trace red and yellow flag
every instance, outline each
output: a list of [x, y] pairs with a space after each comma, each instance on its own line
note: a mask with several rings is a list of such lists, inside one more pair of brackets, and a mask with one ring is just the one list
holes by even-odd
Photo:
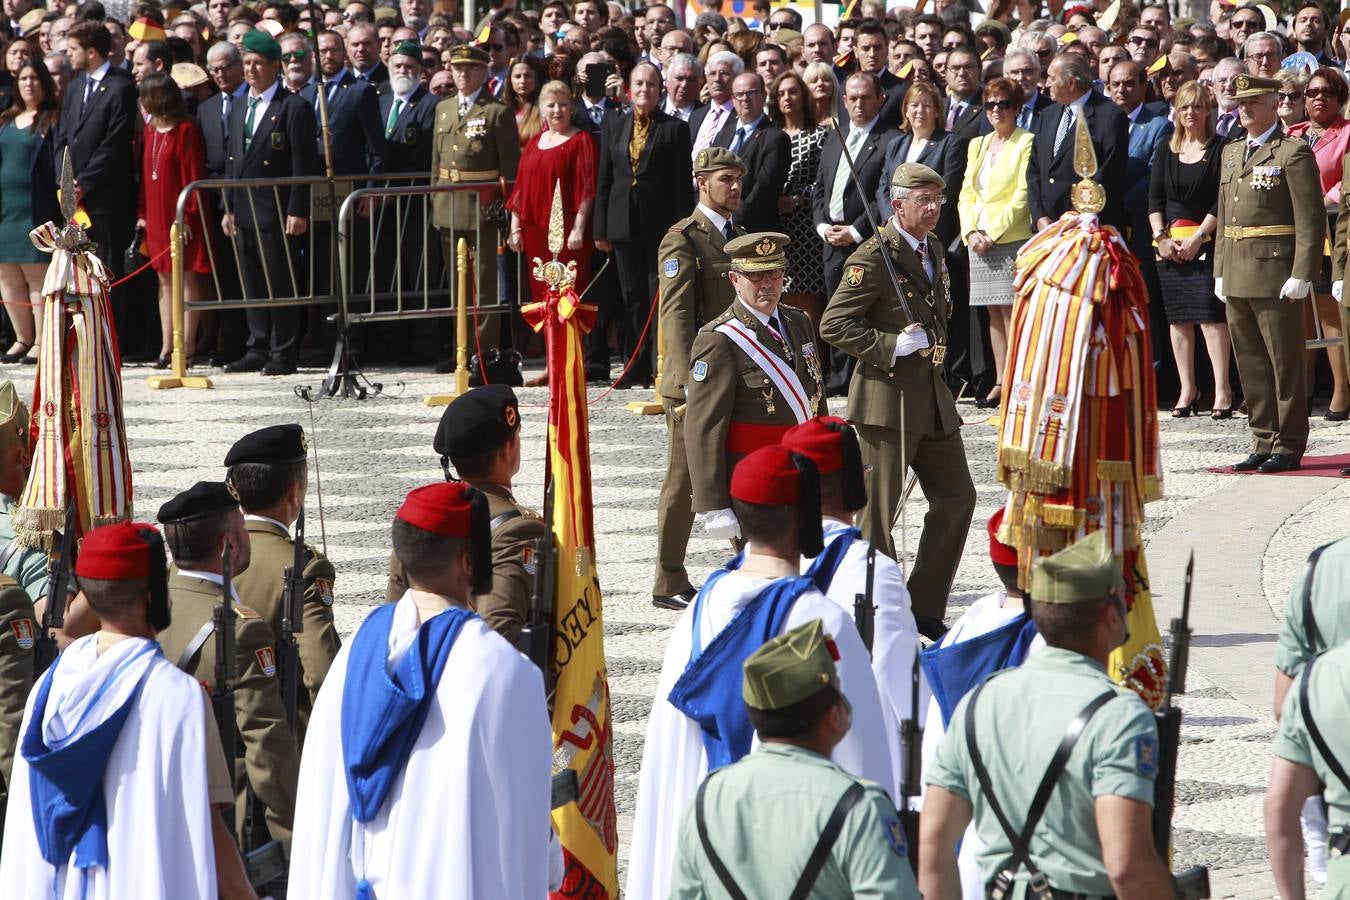
[[550, 287], [544, 302], [526, 305], [521, 312], [532, 328], [545, 334], [548, 383], [550, 387], [546, 491], [552, 489], [552, 526], [557, 549], [556, 589], [550, 669], [556, 679], [553, 707], [554, 773], [570, 768], [577, 773], [578, 799], [554, 811], [552, 819], [564, 849], [565, 875], [559, 897], [614, 898], [618, 896], [617, 857], [618, 839], [614, 789], [611, 713], [604, 652], [601, 594], [595, 563], [587, 397], [581, 336], [595, 324], [596, 307], [581, 303], [570, 284], [560, 291]]

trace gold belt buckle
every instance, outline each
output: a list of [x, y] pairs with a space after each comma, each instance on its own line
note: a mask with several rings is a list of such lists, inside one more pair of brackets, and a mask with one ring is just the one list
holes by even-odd
[[451, 182], [457, 183], [461, 180], [461, 176], [459, 171], [453, 168], [450, 172], [450, 178]]
[[931, 361], [934, 366], [939, 366], [943, 364], [947, 347], [945, 344], [938, 344], [932, 349]]

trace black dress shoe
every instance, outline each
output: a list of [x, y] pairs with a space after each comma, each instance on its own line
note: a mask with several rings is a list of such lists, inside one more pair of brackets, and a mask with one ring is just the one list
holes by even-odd
[[1231, 466], [1231, 471], [1236, 472], [1250, 472], [1259, 470], [1271, 457], [1271, 454], [1255, 453], [1250, 454], [1247, 458]]
[[915, 620], [919, 633], [934, 642], [938, 642], [950, 630], [943, 621], [937, 618], [928, 616], [916, 616]]
[[1300, 466], [1300, 461], [1287, 454], [1274, 453], [1259, 468], [1259, 472], [1266, 474], [1272, 474], [1298, 470]]
[[297, 367], [295, 362], [280, 358], [270, 358], [261, 369], [261, 374], [269, 377], [284, 376], [293, 375], [296, 371]]
[[263, 354], [251, 352], [238, 359], [224, 366], [224, 370], [228, 373], [239, 373], [260, 371], [269, 362]]
[[686, 609], [696, 596], [696, 591], [691, 588], [673, 595], [663, 596], [653, 596], [652, 603], [654, 607], [678, 611]]

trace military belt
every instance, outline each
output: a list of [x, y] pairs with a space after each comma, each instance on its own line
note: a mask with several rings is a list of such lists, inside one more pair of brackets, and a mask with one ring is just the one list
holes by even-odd
[[1296, 233], [1295, 227], [1291, 225], [1247, 226], [1240, 226], [1224, 225], [1224, 237], [1230, 240], [1241, 240], [1254, 238], [1291, 236]]
[[943, 364], [947, 350], [947, 344], [939, 343], [932, 347], [919, 350], [921, 356], [928, 358], [935, 367]]
[[1350, 832], [1339, 832], [1329, 836], [1329, 842], [1328, 844], [1331, 856], [1338, 857], [1343, 855], [1350, 854]]
[[496, 180], [499, 176], [499, 170], [462, 170], [454, 168], [448, 168], [440, 167], [438, 171], [439, 180], [452, 182], [452, 183]]

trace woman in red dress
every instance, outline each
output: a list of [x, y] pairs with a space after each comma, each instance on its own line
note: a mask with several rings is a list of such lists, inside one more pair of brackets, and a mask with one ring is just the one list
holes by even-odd
[[[172, 347], [172, 258], [166, 250], [180, 192], [189, 184], [205, 177], [205, 148], [198, 125], [188, 114], [181, 91], [167, 73], [156, 73], [143, 78], [139, 87], [140, 103], [149, 120], [145, 130], [142, 155], [142, 173], [137, 226], [143, 231], [148, 255], [159, 280], [159, 304], [162, 344], [156, 368], [168, 368]], [[205, 242], [205, 226], [194, 195], [186, 206], [183, 262], [185, 302], [204, 300], [210, 268]], [[185, 316], [184, 349], [190, 358], [194, 351], [199, 313], [188, 311]]]
[[[596, 154], [593, 138], [572, 122], [574, 106], [570, 88], [562, 81], [550, 81], [539, 92], [539, 106], [545, 129], [522, 150], [515, 187], [506, 207], [512, 211], [509, 246], [524, 255], [526, 271], [532, 272], [534, 259], [548, 260], [551, 256], [548, 246], [548, 226], [555, 184], [561, 184], [564, 236], [564, 247], [557, 256], [562, 262], [575, 261], [577, 265], [577, 292], [583, 291], [589, 282], [589, 271], [593, 245], [590, 233], [590, 219], [595, 197]], [[546, 286], [530, 276], [531, 297], [536, 302], [544, 300]]]

